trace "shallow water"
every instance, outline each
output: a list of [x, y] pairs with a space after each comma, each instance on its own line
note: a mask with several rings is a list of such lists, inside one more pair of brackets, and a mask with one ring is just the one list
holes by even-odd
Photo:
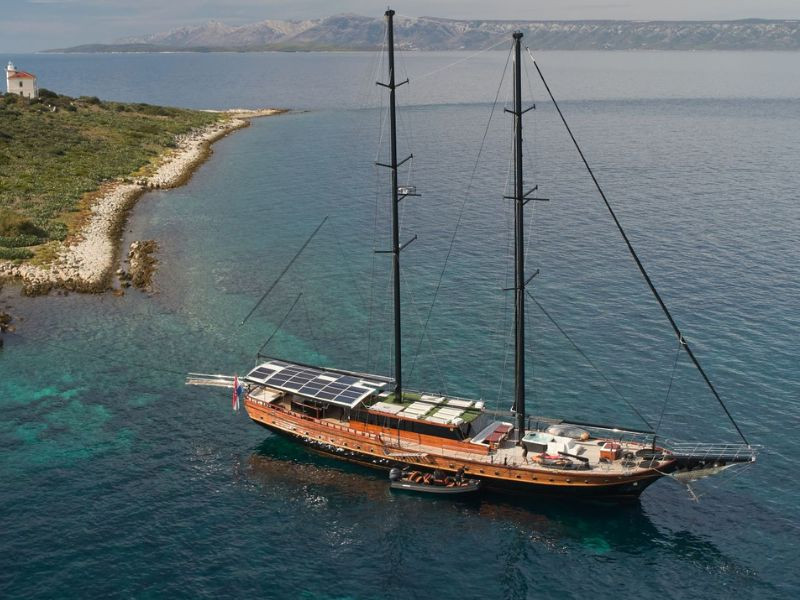
[[[264, 351], [289, 358], [384, 372], [390, 370], [388, 263], [371, 251], [386, 244], [385, 174], [373, 168], [381, 119], [370, 75], [371, 54], [15, 56], [18, 66], [39, 73], [41, 85], [69, 93], [207, 107], [281, 105], [314, 110], [264, 119], [214, 145], [214, 155], [184, 188], [143, 196], [128, 225], [126, 239], [158, 238], [161, 248], [155, 295], [76, 296], [23, 299], [7, 288], [2, 299], [21, 320], [0, 354], [0, 592], [4, 597], [183, 596], [255, 595], [275, 598], [540, 597], [544, 596], [797, 597], [798, 488], [790, 457], [797, 449], [800, 266], [797, 151], [800, 146], [800, 63], [792, 53], [547, 53], [538, 58], [594, 168], [662, 294], [749, 440], [767, 446], [754, 467], [696, 484], [697, 503], [672, 480], [658, 481], [634, 507], [613, 508], [490, 497], [468, 504], [391, 494], [383, 475], [314, 456], [231, 413], [227, 392], [183, 386], [186, 371], [243, 373], [300, 292], [303, 298]], [[413, 85], [402, 90], [401, 152], [414, 151], [412, 180], [424, 197], [406, 201], [402, 237], [420, 236], [403, 254], [406, 380], [413, 386], [484, 398], [493, 407], [510, 405], [506, 282], [510, 216], [502, 196], [507, 166], [509, 119], [496, 109], [477, 168], [475, 161], [506, 54], [493, 53], [447, 68], [465, 55], [422, 53], [402, 58]], [[550, 202], [533, 206], [528, 268], [541, 268], [533, 293], [647, 420], [659, 420], [677, 347], [538, 86], [530, 88], [537, 105], [526, 124], [528, 178]], [[533, 413], [641, 426], [636, 417], [532, 305], [530, 326], [529, 404]], [[735, 433], [684, 357], [679, 360], [660, 432], [669, 437], [735, 440]], [[243, 328], [239, 322], [325, 215], [331, 218], [264, 306]], [[419, 338], [463, 203], [463, 215], [425, 339]], [[235, 95], [201, 77], [223, 64]], [[252, 77], [253, 86], [235, 87], [242, 77]]]

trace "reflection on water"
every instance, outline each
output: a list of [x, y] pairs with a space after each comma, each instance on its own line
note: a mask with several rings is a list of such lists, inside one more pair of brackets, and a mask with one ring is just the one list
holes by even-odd
[[[689, 560], [742, 576], [753, 575], [748, 568], [737, 564], [713, 543], [685, 529], [671, 530], [657, 527], [640, 504], [614, 505], [494, 494], [485, 492], [469, 501], [456, 501], [430, 496], [391, 492], [385, 472], [343, 462], [321, 455], [278, 435], [268, 435], [254, 451], [235, 467], [236, 478], [271, 496], [296, 499], [309, 508], [338, 504], [367, 503], [373, 511], [399, 512], [408, 516], [423, 511], [433, 514], [445, 530], [451, 526], [468, 531], [470, 523], [489, 523], [520, 536], [549, 552], [569, 554], [576, 548], [595, 556], [616, 560], [625, 555], [648, 553], [655, 547], [674, 558]], [[458, 528], [447, 520], [462, 522]]]

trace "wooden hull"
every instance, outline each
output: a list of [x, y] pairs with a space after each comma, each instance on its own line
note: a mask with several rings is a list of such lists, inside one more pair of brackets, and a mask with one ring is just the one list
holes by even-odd
[[317, 451], [344, 461], [385, 470], [408, 467], [426, 471], [438, 470], [453, 473], [462, 468], [469, 478], [480, 480], [482, 488], [497, 492], [530, 495], [547, 495], [573, 498], [629, 501], [637, 499], [644, 490], [664, 474], [664, 469], [641, 469], [625, 474], [615, 474], [598, 471], [569, 471], [539, 468], [511, 466], [487, 463], [485, 456], [476, 455], [474, 460], [455, 450], [453, 441], [434, 452], [401, 455], [399, 449], [386, 445], [387, 437], [397, 433], [392, 431], [378, 432], [368, 430], [363, 423], [345, 424], [327, 422], [279, 408], [254, 402], [248, 398], [244, 403], [251, 419], [261, 426], [288, 437]]

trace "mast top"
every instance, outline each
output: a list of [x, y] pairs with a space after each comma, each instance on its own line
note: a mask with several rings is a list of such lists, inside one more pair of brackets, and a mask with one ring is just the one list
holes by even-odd
[[[516, 40], [520, 39], [523, 37], [523, 33], [519, 31], [515, 31], [517, 32], [513, 32], [512, 37]], [[388, 15], [388, 10], [387, 13]]]
[[385, 16], [390, 17], [395, 15], [395, 11], [391, 9], [387, 9], [385, 13]]

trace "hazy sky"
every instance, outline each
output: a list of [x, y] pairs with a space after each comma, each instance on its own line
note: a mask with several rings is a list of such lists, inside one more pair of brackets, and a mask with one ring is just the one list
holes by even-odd
[[[386, 8], [387, 0], [339, 0], [335, 2], [319, 0], [0, 0], [0, 52], [19, 53], [96, 42], [109, 42], [125, 36], [159, 32], [184, 25], [198, 24], [212, 19], [234, 24], [239, 24], [267, 19], [296, 19], [317, 18], [345, 12], [379, 16]], [[414, 16], [430, 16], [462, 18], [511, 19], [631, 19], [642, 20], [659, 19], [678, 20], [683, 19], [800, 18], [800, 0], [476, 0], [398, 0], [391, 5], [400, 14]]]

